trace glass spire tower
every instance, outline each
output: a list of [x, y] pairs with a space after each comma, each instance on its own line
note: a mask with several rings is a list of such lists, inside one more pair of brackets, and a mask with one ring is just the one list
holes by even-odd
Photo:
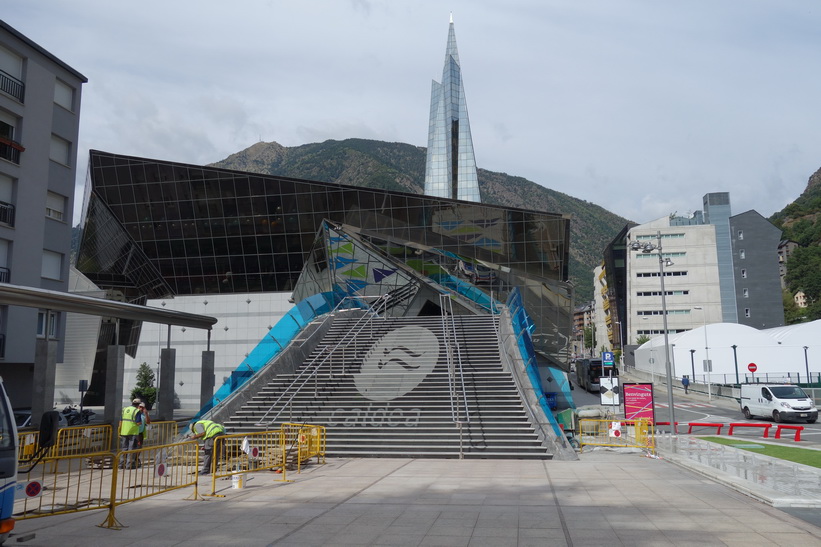
[[430, 116], [425, 181], [425, 194], [431, 196], [481, 202], [476, 165], [470, 129], [466, 102], [452, 16], [451, 15], [445, 61], [441, 83], [432, 81]]

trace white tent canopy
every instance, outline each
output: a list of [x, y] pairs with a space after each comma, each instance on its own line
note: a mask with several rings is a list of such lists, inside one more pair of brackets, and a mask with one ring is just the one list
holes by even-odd
[[[807, 367], [812, 378], [816, 381], [821, 373], [821, 320], [813, 322], [762, 330], [734, 323], [718, 323], [696, 328], [686, 332], [669, 335], [669, 354], [673, 376], [677, 378], [687, 374], [697, 382], [706, 382], [708, 374], [704, 369], [704, 361], [709, 357], [713, 367], [708, 379], [713, 383], [736, 383], [736, 373], [740, 382], [749, 381], [753, 375], [747, 368], [753, 362], [757, 369], [754, 376], [760, 380], [806, 382]], [[660, 375], [665, 375], [664, 336], [657, 336], [635, 350], [635, 362], [637, 369]]]

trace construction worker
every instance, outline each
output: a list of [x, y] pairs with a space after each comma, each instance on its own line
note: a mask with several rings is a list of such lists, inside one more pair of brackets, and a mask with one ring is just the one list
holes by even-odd
[[[139, 410], [139, 405], [142, 401], [138, 398], [132, 400], [132, 405], [123, 409], [119, 431], [121, 441], [120, 446], [121, 451], [135, 450], [137, 447], [140, 426], [143, 421], [143, 413]], [[127, 455], [125, 462], [120, 461], [120, 469], [125, 468], [132, 469], [136, 468], [135, 458], [135, 454], [131, 453]]]
[[[215, 422], [208, 420], [196, 420], [191, 423], [189, 435], [191, 439], [203, 439], [203, 450], [205, 454], [202, 470], [200, 472], [201, 475], [207, 475], [211, 472], [212, 466], [212, 456], [214, 443], [216, 437], [225, 433], [224, 426]], [[219, 452], [214, 463], [214, 469], [221, 458], [225, 451], [224, 443], [220, 443], [219, 448]]]

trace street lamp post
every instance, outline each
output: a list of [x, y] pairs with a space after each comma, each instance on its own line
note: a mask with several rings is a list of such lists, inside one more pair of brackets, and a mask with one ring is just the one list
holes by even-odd
[[811, 380], [809, 372], [808, 359], [807, 353], [808, 349], [808, 346], [803, 346], [804, 353], [805, 357], [805, 363], [807, 378], [807, 385], [809, 386], [811, 382]]
[[712, 369], [711, 362], [709, 358], [709, 351], [707, 335], [706, 310], [703, 306], [694, 306], [693, 309], [702, 311], [704, 324], [703, 324], [705, 344], [705, 356], [704, 367], [705, 377], [707, 381], [708, 393], [708, 400], [712, 401], [711, 388], [711, 375]]
[[734, 357], [735, 372], [736, 378], [736, 384], [740, 386], [739, 374], [738, 370], [737, 349], [737, 344], [736, 346], [735, 344], [730, 347], [733, 349]]
[[695, 374], [694, 359], [695, 349], [690, 349], [691, 361], [691, 365], [693, 382], [695, 382]]
[[657, 242], [656, 246], [652, 242], [642, 243], [635, 241], [631, 244], [630, 249], [634, 251], [639, 251], [646, 254], [656, 251], [658, 256], [663, 322], [664, 347], [667, 388], [667, 399], [670, 416], [670, 424], [673, 432], [677, 433], [673, 397], [672, 373], [669, 350], [668, 324], [664, 275], [664, 266], [669, 266], [674, 265], [669, 258], [665, 260], [662, 253], [661, 234], [658, 230], [656, 236]]

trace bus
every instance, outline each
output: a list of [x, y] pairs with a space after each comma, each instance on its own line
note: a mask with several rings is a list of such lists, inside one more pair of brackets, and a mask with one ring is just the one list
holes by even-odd
[[12, 516], [14, 509], [15, 493], [18, 467], [17, 431], [12, 409], [1, 376], [0, 379], [0, 545], [8, 539], [10, 533], [14, 527], [14, 520]]
[[577, 360], [576, 365], [576, 372], [577, 382], [580, 387], [590, 392], [599, 393], [601, 388], [599, 379], [603, 376], [607, 377], [612, 374], [613, 378], [618, 376], [618, 369], [614, 367], [603, 367], [601, 358], [588, 358], [586, 359]]

